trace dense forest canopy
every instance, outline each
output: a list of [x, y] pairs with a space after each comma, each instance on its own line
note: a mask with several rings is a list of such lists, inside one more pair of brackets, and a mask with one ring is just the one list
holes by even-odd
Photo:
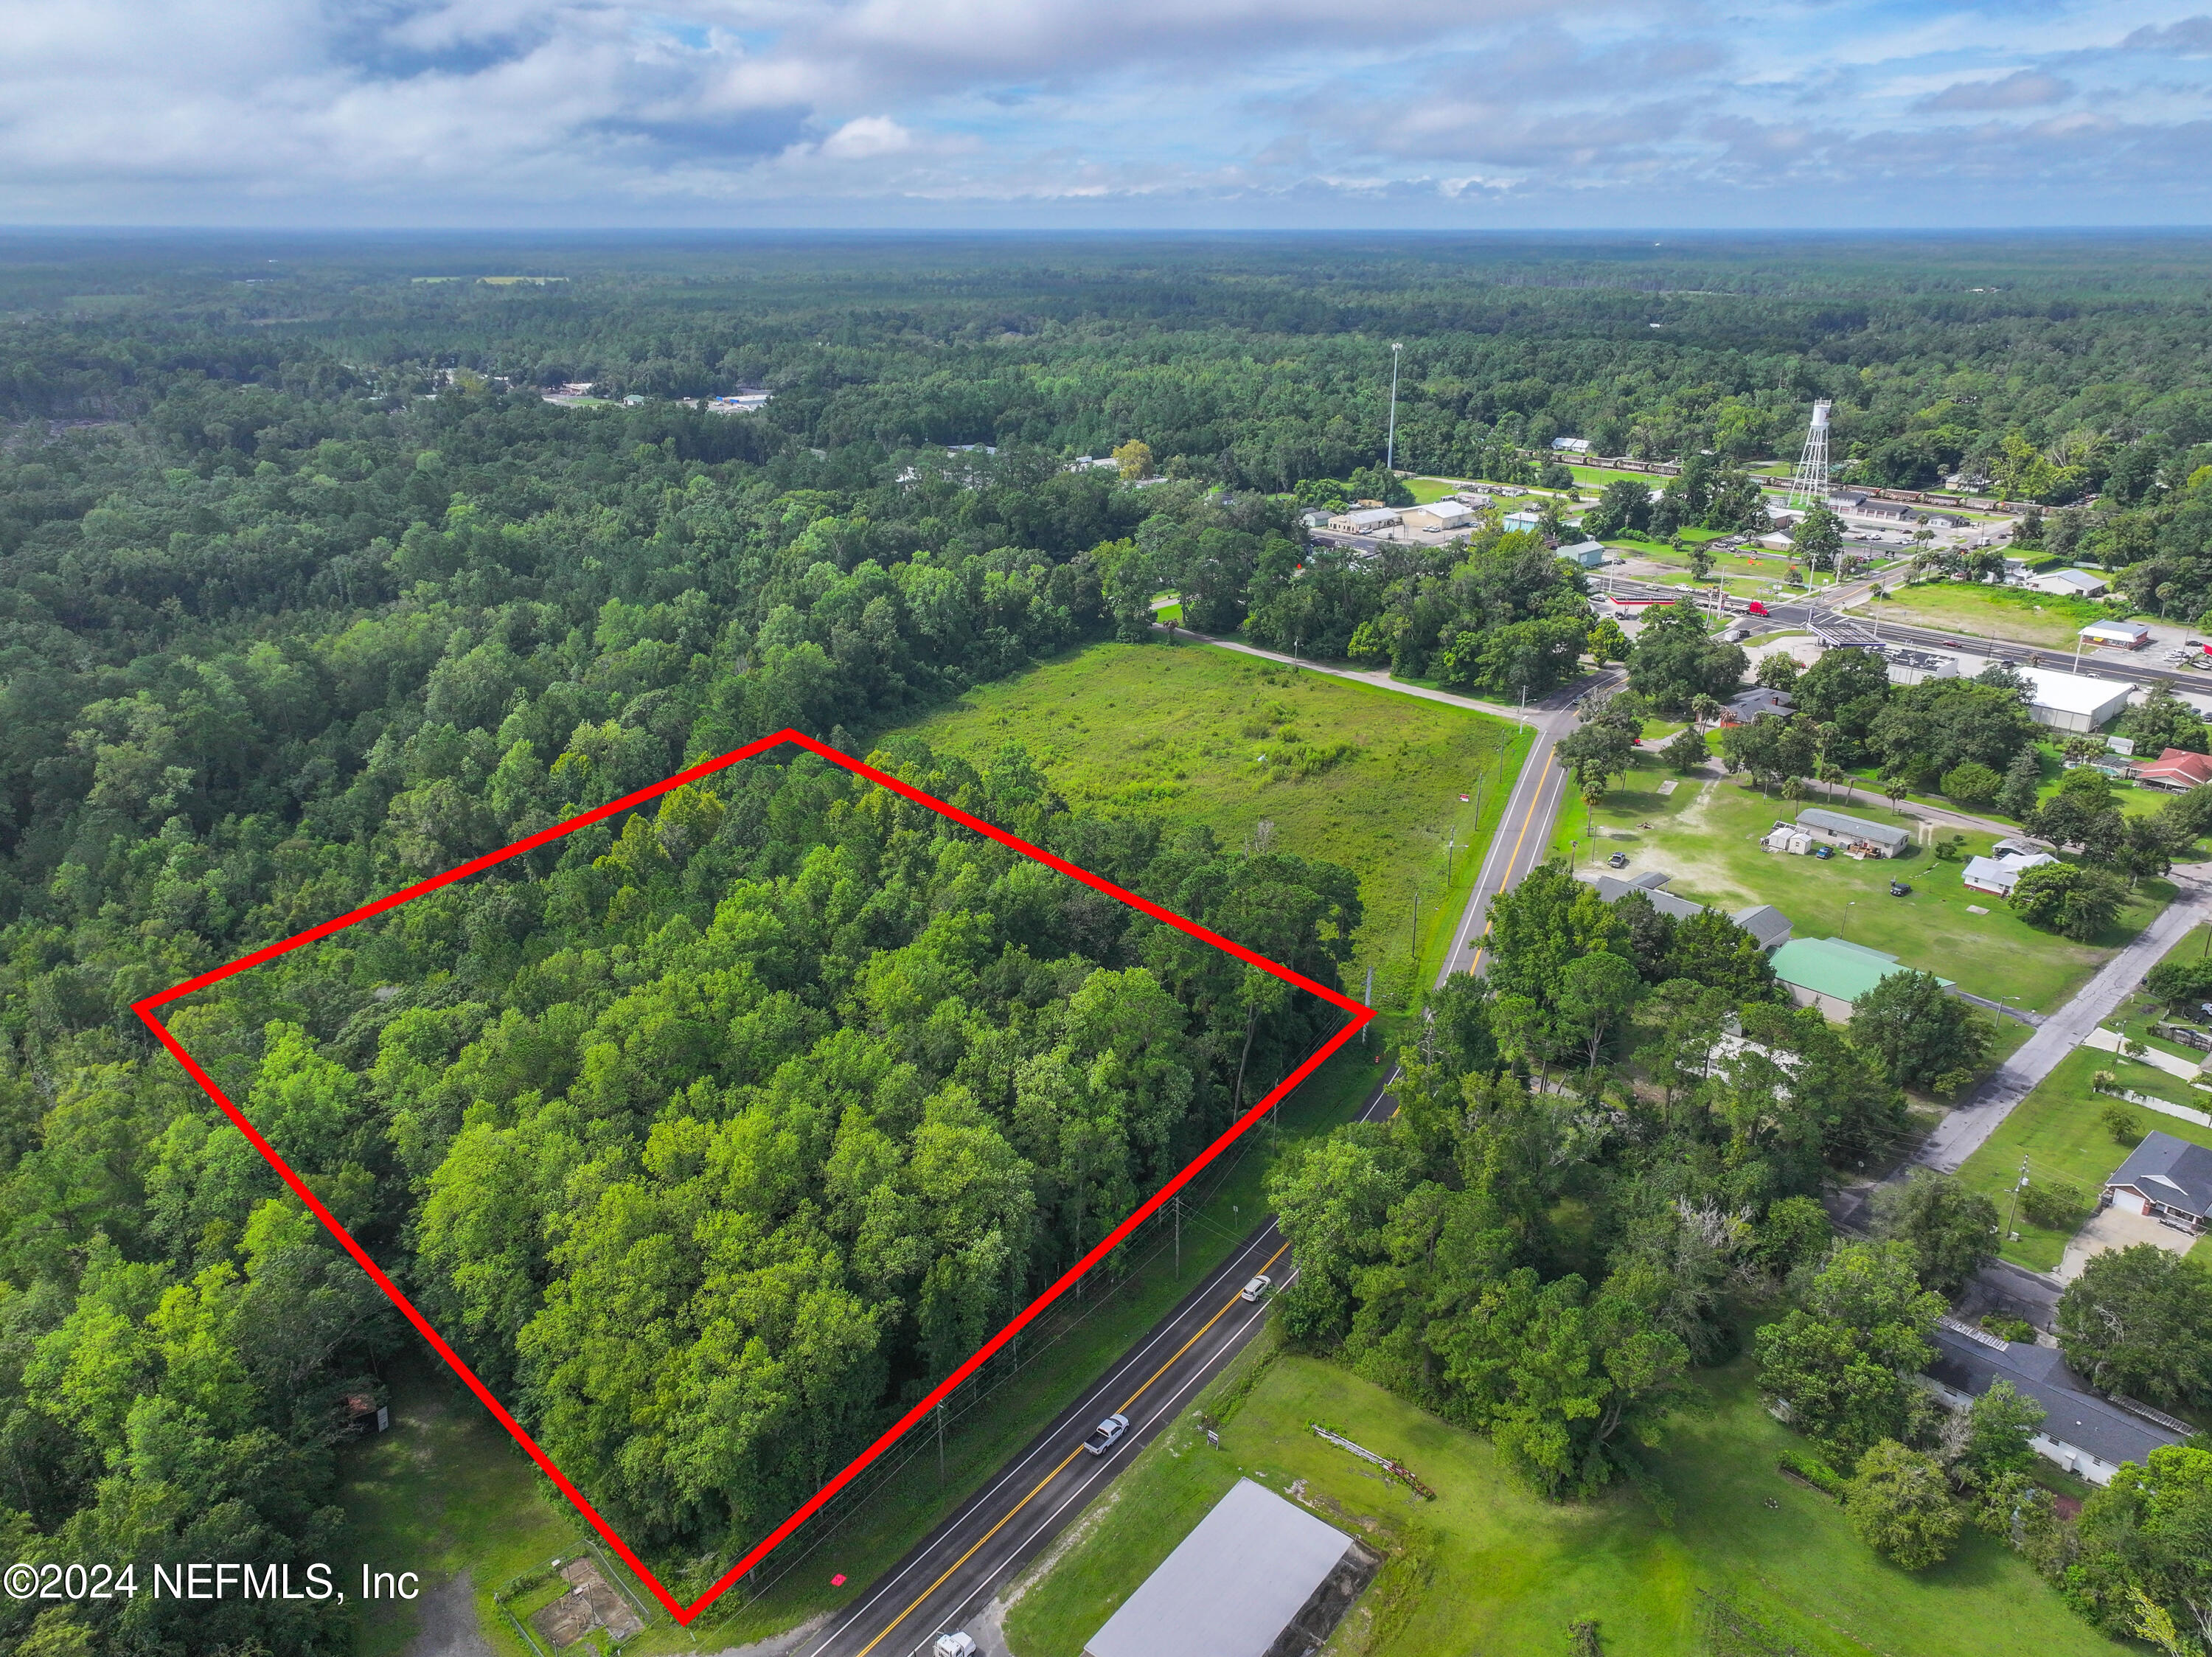
[[[132, 999], [786, 725], [860, 754], [1328, 983], [1351, 956], [1363, 906], [1345, 870], [1131, 817], [1071, 813], [1010, 746], [972, 769], [896, 735], [912, 713], [1091, 638], [1149, 638], [1155, 594], [1179, 591], [1192, 624], [1348, 654], [1510, 699], [1571, 674], [1586, 632], [1583, 580], [1525, 531], [1361, 560], [1310, 545], [1293, 486], [1380, 474], [1391, 340], [1407, 344], [1396, 454], [1418, 467], [1515, 467], [1561, 432], [1652, 456], [1713, 451], [1723, 494], [1744, 462], [1790, 451], [1812, 397], [1836, 399], [1838, 442], [1874, 477], [1985, 466], [2066, 501], [2045, 533], [2130, 566], [2123, 579], [2175, 614], [2212, 606], [2203, 317], [2212, 252], [2190, 238], [2003, 241], [1451, 240], [305, 239], [13, 236], [0, 252], [0, 1530], [9, 1557], [314, 1558], [335, 1534], [333, 1446], [398, 1331], [375, 1298], [127, 1012]], [[1309, 1001], [814, 762], [760, 761], [234, 980], [173, 1011], [178, 1033], [612, 1514], [672, 1558], [756, 1533], [1319, 1039]], [[1895, 1131], [1899, 1067], [1777, 1002], [1758, 952], [1732, 928], [1591, 907], [1548, 878], [1501, 912], [1539, 942], [1502, 956], [1495, 999], [1444, 1006], [1394, 1136], [1349, 1135], [1280, 1192], [1308, 1275], [1286, 1314], [1391, 1384], [1492, 1431], [1547, 1489], [1632, 1476], [1686, 1368], [1729, 1348], [1728, 1284], [1754, 1270], [1771, 1285], [1811, 1257], [1820, 1179]], [[1905, 771], [2006, 771], [2003, 686], [1898, 698], [1815, 679], [1807, 702], [1849, 743]], [[334, 1606], [236, 1605], [191, 1622], [145, 1601], [47, 1613], [41, 1651], [336, 1650], [348, 1636]], [[1551, 1330], [1607, 1379], [1579, 1392], [1482, 1368], [1483, 1343]], [[1646, 657], [1640, 689], [1671, 705], [1735, 682], [1741, 660], [1688, 639]], [[1662, 1024], [1674, 1032], [1662, 1106], [1617, 1112], [1589, 1087]], [[1717, 1080], [1711, 1055], [1732, 1022], [1773, 1057]], [[1139, 439], [1163, 478], [1067, 466]], [[759, 412], [723, 416], [679, 402], [749, 385], [774, 393]], [[583, 381], [611, 402], [555, 405], [541, 391]], [[34, 1608], [5, 1603], [0, 1641], [26, 1636]], [[2107, 814], [2071, 800], [2086, 845]]]

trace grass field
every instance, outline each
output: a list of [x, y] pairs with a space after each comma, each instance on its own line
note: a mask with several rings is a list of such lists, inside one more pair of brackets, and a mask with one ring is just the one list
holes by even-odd
[[[2126, 607], [2016, 588], [1972, 583], [1943, 582], [1898, 588], [1877, 606], [1881, 617], [1927, 628], [1959, 630], [1962, 643], [1995, 632], [2002, 638], [2065, 650], [2069, 657], [2079, 641], [2079, 629], [2094, 621], [2125, 618]], [[2094, 652], [2084, 652], [2083, 668], [2087, 672]]]
[[[1435, 971], [1527, 745], [1520, 727], [1494, 718], [1205, 646], [1100, 644], [1061, 655], [1016, 679], [981, 687], [909, 728], [941, 750], [981, 762], [1010, 740], [1024, 743], [1054, 786], [1076, 807], [1104, 813], [1146, 813], [1210, 826], [1227, 845], [1244, 844], [1261, 820], [1271, 823], [1277, 848], [1339, 863], [1358, 874], [1366, 916], [1345, 982], [1357, 988], [1374, 966], [1379, 1001], [1401, 1002], [1416, 980], [1410, 968], [1416, 902], [1422, 929], [1422, 979]], [[1282, 780], [1285, 767], [1259, 762], [1296, 744], [1341, 757], [1304, 780]]]
[[[1703, 1593], [1723, 1592], [1804, 1657], [2081, 1657], [2118, 1650], [2075, 1617], [2016, 1556], [1969, 1527], [1947, 1563], [1912, 1575], [1885, 1564], [1848, 1530], [1838, 1503], [1778, 1474], [1776, 1456], [1796, 1439], [1764, 1413], [1744, 1362], [1706, 1377], [1702, 1400], [1653, 1459], [1657, 1480], [1675, 1505], [1671, 1525], [1625, 1489], [1589, 1503], [1553, 1504], [1530, 1495], [1500, 1468], [1487, 1441], [1454, 1429], [1330, 1364], [1285, 1354], [1263, 1363], [1255, 1344], [1249, 1393], [1231, 1404], [1246, 1374], [1224, 1375], [1200, 1403], [1227, 1419], [1219, 1451], [1210, 1450], [1189, 1415], [1155, 1441], [1073, 1532], [1069, 1547], [1023, 1592], [1006, 1620], [1015, 1657], [1078, 1657], [1085, 1641], [1241, 1475], [1300, 1495], [1328, 1519], [1389, 1550], [1388, 1563], [1328, 1648], [1341, 1657], [1516, 1657], [1570, 1653], [1569, 1623], [1595, 1618], [1605, 1652], [1669, 1657], [1710, 1652], [1698, 1627]], [[1315, 1419], [1409, 1466], [1438, 1493], [1428, 1504], [1306, 1429]]]
[[[470, 1573], [478, 1623], [503, 1657], [530, 1657], [494, 1606], [492, 1595], [515, 1575], [582, 1545], [583, 1527], [566, 1503], [558, 1502], [508, 1436], [427, 1351], [414, 1351], [388, 1372], [392, 1429], [344, 1449], [339, 1502], [348, 1516], [347, 1552], [338, 1563], [339, 1581], [356, 1581], [363, 1561], [380, 1570], [416, 1570], [433, 1589], [465, 1569]], [[418, 1627], [420, 1604], [386, 1599], [362, 1612], [357, 1657], [390, 1657], [405, 1648]]]
[[[2051, 1011], [2084, 981], [2109, 951], [2138, 930], [2173, 894], [2167, 882], [2147, 880], [2111, 935], [2087, 946], [2029, 928], [2002, 901], [1967, 891], [1960, 882], [1961, 863], [1936, 862], [1924, 850], [1910, 858], [1857, 862], [1839, 856], [1825, 862], [1767, 853], [1756, 842], [1777, 819], [1791, 819], [1806, 806], [1829, 803], [1820, 789], [1802, 801], [1764, 797], [1736, 779], [1682, 778], [1669, 796], [1656, 791], [1674, 773], [1655, 768], [1635, 770], [1596, 807], [1593, 843], [1578, 801], [1562, 813], [1552, 845], [1553, 856], [1577, 856], [1585, 868], [1618, 850], [1629, 855], [1628, 876], [1655, 868], [1672, 874], [1668, 891], [1730, 909], [1771, 902], [1791, 917], [1794, 937], [1838, 937], [1895, 954], [1903, 964], [1954, 979], [1966, 990], [2038, 1011]], [[1881, 823], [1913, 823], [1863, 789], [1833, 807]], [[1966, 855], [1986, 854], [1997, 836], [1969, 832]], [[1916, 888], [1908, 898], [1887, 895], [1893, 877]]]
[[[942, 1481], [933, 1441], [917, 1436], [896, 1472], [848, 1509], [832, 1508], [763, 1569], [763, 1592], [749, 1604], [732, 1593], [686, 1633], [663, 1617], [624, 1648], [641, 1656], [715, 1648], [775, 1633], [842, 1603], [864, 1588], [1068, 1403], [1109, 1362], [1240, 1243], [1261, 1212], [1264, 1175], [1275, 1154], [1351, 1118], [1382, 1075], [1375, 1057], [1393, 1049], [1401, 1020], [1388, 1020], [1340, 1055], [1282, 1106], [1279, 1121], [1253, 1130], [1245, 1148], [1203, 1175], [1182, 1215], [1180, 1270], [1167, 1227], [1150, 1226], [1130, 1243], [1128, 1268], [1111, 1294], [1057, 1307], [1023, 1337], [1024, 1368], [1010, 1384], [963, 1407], [947, 1433]], [[583, 1527], [566, 1504], [556, 1501], [500, 1428], [424, 1356], [391, 1376], [396, 1430], [349, 1450], [342, 1500], [352, 1524], [350, 1559], [422, 1572], [434, 1582], [470, 1569], [481, 1624], [503, 1657], [530, 1657], [492, 1604], [491, 1594], [518, 1573], [581, 1544]], [[419, 1606], [382, 1606], [365, 1629], [359, 1657], [386, 1657], [402, 1650], [417, 1626]], [[704, 1571], [678, 1593], [696, 1593], [712, 1575]]]

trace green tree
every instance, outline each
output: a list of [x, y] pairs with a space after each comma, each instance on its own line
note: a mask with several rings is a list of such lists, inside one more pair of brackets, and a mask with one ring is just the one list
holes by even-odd
[[1927, 1335], [1944, 1307], [1942, 1297], [1923, 1288], [1916, 1275], [1914, 1250], [1902, 1241], [1841, 1246], [1808, 1283], [1802, 1304], [1756, 1331], [1761, 1392], [1786, 1404], [1791, 1421], [1841, 1459], [1851, 1462], [1878, 1441], [1907, 1436], [1925, 1402], [1913, 1379], [1935, 1354]]
[[2212, 1274], [2200, 1263], [2146, 1243], [2094, 1255], [2059, 1301], [2055, 1329], [2069, 1364], [2097, 1386], [2164, 1403], [2195, 1405], [2212, 1402]]
[[1894, 1440], [1884, 1439], [1868, 1448], [1848, 1486], [1844, 1500], [1845, 1514], [1855, 1532], [1873, 1549], [1906, 1570], [1918, 1570], [1942, 1561], [1962, 1526], [1964, 1515], [1952, 1498], [1942, 1468], [1933, 1457], [1911, 1450]]
[[2026, 870], [2021, 874], [2007, 900], [2028, 924], [2058, 931], [2068, 937], [2086, 942], [2101, 935], [2113, 924], [2126, 898], [2126, 882], [2107, 870], [2057, 862]]
[[1986, 807], [1995, 801], [2005, 781], [1997, 772], [1975, 761], [1968, 760], [1946, 772], [1941, 779], [1942, 792], [1961, 805], [1972, 808]]
[[2167, 685], [2155, 684], [2143, 702], [2124, 710], [2114, 726], [2118, 734], [2132, 740], [2137, 754], [2154, 755], [2170, 748], [2200, 753], [2212, 751], [2203, 718]]
[[1701, 769], [1711, 756], [1705, 734], [1693, 724], [1687, 726], [1660, 750], [1661, 758], [1669, 767], [1680, 773], [1686, 774]]
[[2001, 786], [1994, 800], [1995, 809], [2005, 815], [2024, 822], [2038, 809], [2041, 777], [2040, 757], [2032, 746], [2021, 750], [2008, 765]]
[[1948, 1079], [1974, 1074], [1984, 1062], [1993, 1034], [1990, 1023], [1966, 1004], [1948, 994], [1934, 974], [1899, 971], [1888, 974], [1853, 1002], [1849, 1030], [1854, 1045], [1876, 1061], [1893, 1083], [1949, 1090], [1960, 1083]]
[[1951, 1176], [1917, 1169], [1907, 1179], [1878, 1187], [1873, 1202], [1875, 1234], [1911, 1247], [1917, 1273], [1923, 1283], [1946, 1295], [1954, 1295], [1976, 1271], [1996, 1258], [2000, 1216], [1991, 1199], [1968, 1188]]
[[1843, 527], [1840, 520], [1824, 505], [1815, 504], [1808, 509], [1790, 529], [1790, 536], [1793, 556], [1802, 561], [1808, 570], [1835, 569], [1843, 551]]
[[1630, 686], [1659, 712], [1678, 717], [1686, 713], [1697, 696], [1733, 697], [1744, 675], [1747, 660], [1740, 646], [1716, 643], [1708, 632], [1703, 618], [1691, 606], [1680, 603], [1650, 611], [1628, 664]]

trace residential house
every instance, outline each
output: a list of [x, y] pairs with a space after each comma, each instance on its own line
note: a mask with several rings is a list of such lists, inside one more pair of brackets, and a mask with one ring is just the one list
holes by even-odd
[[1534, 531], [1539, 527], [1540, 515], [1534, 509], [1522, 509], [1505, 515], [1502, 521], [1502, 527], [1508, 531]]
[[1748, 724], [1762, 716], [1773, 715], [1786, 717], [1794, 710], [1794, 699], [1789, 693], [1763, 686], [1755, 686], [1740, 693], [1723, 705], [1723, 722], [1730, 725]]
[[[1711, 907], [1662, 890], [1672, 876], [1663, 872], [1648, 871], [1627, 880], [1601, 872], [1587, 876], [1601, 900], [1610, 905], [1633, 892], [1641, 892], [1656, 908], [1679, 919], [1692, 918]], [[1784, 913], [1771, 905], [1755, 905], [1729, 913], [1729, 918], [1752, 935], [1762, 949], [1771, 952], [1789, 940], [1792, 923]]]
[[2109, 584], [2101, 575], [2078, 569], [2062, 569], [2028, 576], [2023, 584], [2033, 590], [2057, 595], [2089, 598], [2100, 596], [2108, 591]]
[[[1818, 1008], [1829, 1020], [1842, 1022], [1850, 1018], [1852, 1002], [1889, 975], [1913, 970], [1902, 966], [1895, 956], [1833, 938], [1790, 940], [1773, 951], [1771, 957], [1778, 979], [1783, 983], [1797, 1005]], [[1948, 990], [1953, 981], [1938, 978], [1938, 984]]]
[[1901, 826], [1881, 824], [1848, 814], [1816, 807], [1800, 812], [1796, 826], [1816, 839], [1861, 850], [1864, 855], [1896, 856], [1910, 844], [1911, 833]]
[[2037, 849], [2006, 850], [2018, 843], [2002, 841], [1992, 856], [1974, 856], [1968, 861], [1962, 876], [1962, 883], [1970, 889], [2008, 898], [2021, 874], [2028, 869], [2057, 861], [2052, 855]]
[[2104, 1185], [2104, 1193], [2114, 1206], [2129, 1212], [2156, 1218], [2185, 1230], [2201, 1233], [2212, 1222], [2212, 1149], [2160, 1130], [2148, 1132]]
[[1923, 1380], [1936, 1400], [1952, 1411], [1966, 1410], [2001, 1380], [2045, 1409], [2045, 1419], [2029, 1443], [2037, 1453], [2069, 1472], [2098, 1485], [2108, 1484], [2122, 1464], [2145, 1465], [2154, 1450], [2179, 1443], [2183, 1437], [2094, 1393], [2069, 1369], [2059, 1350], [2030, 1343], [2008, 1342], [1946, 1317], [1930, 1333], [1936, 1352]]
[[2184, 792], [2212, 781], [2212, 756], [2166, 747], [2156, 759], [2136, 769], [2135, 780], [2148, 786], [2176, 792]]

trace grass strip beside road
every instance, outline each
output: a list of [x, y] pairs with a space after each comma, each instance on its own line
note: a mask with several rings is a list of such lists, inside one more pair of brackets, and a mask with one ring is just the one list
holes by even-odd
[[[1571, 1622], [1595, 1618], [1607, 1650], [1669, 1657], [1702, 1654], [1699, 1592], [1726, 1591], [1805, 1657], [1942, 1652], [1948, 1657], [2086, 1657], [2114, 1650], [2006, 1548], [1969, 1528], [1946, 1563], [1914, 1574], [1889, 1566], [1852, 1535], [1836, 1502], [1779, 1475], [1777, 1456], [1803, 1443], [1765, 1415], [1744, 1361], [1698, 1376], [1698, 1394], [1650, 1461], [1674, 1510], [1665, 1522], [1634, 1492], [1617, 1488], [1588, 1502], [1552, 1502], [1534, 1495], [1506, 1472], [1488, 1441], [1451, 1426], [1332, 1362], [1277, 1351], [1256, 1340], [1087, 1512], [1066, 1547], [1026, 1580], [1005, 1626], [1015, 1657], [1072, 1657], [1241, 1477], [1250, 1477], [1387, 1553], [1385, 1566], [1330, 1642], [1339, 1657], [1565, 1652]], [[1315, 1420], [1409, 1466], [1438, 1493], [1431, 1503], [1310, 1432]], [[1200, 1409], [1219, 1419], [1222, 1449], [1210, 1449], [1195, 1417]]]

